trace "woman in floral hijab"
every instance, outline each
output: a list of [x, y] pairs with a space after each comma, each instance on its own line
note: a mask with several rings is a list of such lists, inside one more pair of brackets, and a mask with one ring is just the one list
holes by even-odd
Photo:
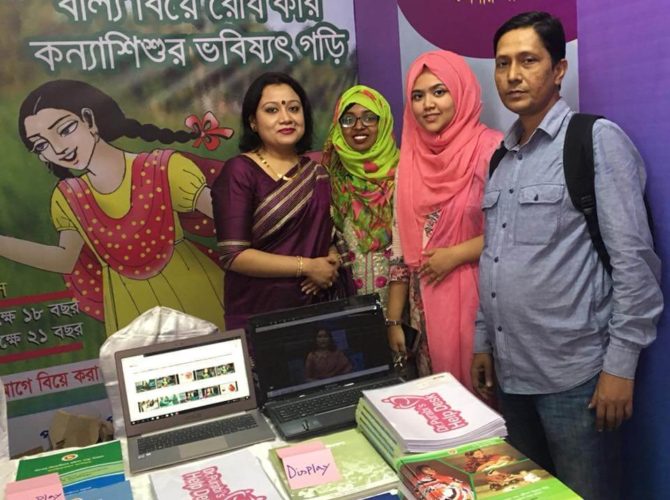
[[336, 228], [342, 233], [350, 251], [348, 257], [351, 262], [355, 285], [359, 294], [378, 292], [386, 307], [389, 276], [389, 264], [393, 211], [394, 176], [399, 157], [399, 152], [393, 136], [393, 119], [388, 101], [378, 92], [368, 86], [357, 85], [344, 92], [336, 104], [331, 129], [325, 146], [322, 162], [330, 171], [332, 188], [332, 213]]

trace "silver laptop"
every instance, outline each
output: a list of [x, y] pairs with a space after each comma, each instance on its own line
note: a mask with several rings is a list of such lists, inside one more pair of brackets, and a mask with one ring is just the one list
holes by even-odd
[[249, 325], [260, 397], [264, 403], [263, 409], [284, 439], [298, 439], [355, 425], [355, 408], [363, 390], [404, 382], [395, 372], [388, 343], [383, 311], [378, 295], [371, 294], [260, 315], [250, 318]]
[[115, 352], [115, 358], [128, 445], [129, 468], [131, 472], [151, 469], [250, 445], [259, 442], [274, 439], [275, 435], [258, 409], [251, 374], [251, 367], [244, 330], [235, 330], [145, 346]]

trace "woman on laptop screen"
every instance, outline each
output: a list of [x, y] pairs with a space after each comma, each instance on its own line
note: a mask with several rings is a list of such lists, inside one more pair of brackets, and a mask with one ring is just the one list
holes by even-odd
[[215, 222], [223, 262], [227, 271], [224, 284], [225, 324], [230, 329], [243, 327], [248, 317], [254, 314], [304, 305], [327, 299], [324, 291], [332, 286], [337, 277], [340, 260], [335, 247], [331, 247], [332, 227], [329, 211], [331, 197], [328, 174], [324, 167], [303, 154], [311, 147], [313, 125], [310, 104], [303, 88], [291, 77], [283, 73], [263, 73], [251, 84], [244, 97], [242, 108], [243, 131], [239, 146], [241, 154], [227, 161], [212, 190]]
[[319, 328], [316, 335], [315, 342], [315, 348], [306, 356], [305, 371], [305, 376], [307, 380], [319, 380], [351, 372], [352, 366], [349, 360], [343, 352], [338, 349], [331, 332], [324, 328]]

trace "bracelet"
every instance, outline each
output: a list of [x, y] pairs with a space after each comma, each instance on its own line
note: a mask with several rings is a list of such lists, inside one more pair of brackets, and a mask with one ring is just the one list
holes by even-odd
[[298, 267], [296, 275], [297, 278], [299, 278], [303, 276], [303, 257], [301, 256], [296, 256], [296, 257], [298, 261]]
[[396, 320], [386, 319], [385, 322], [385, 326], [389, 327], [392, 326], [401, 326], [402, 324], [402, 320]]

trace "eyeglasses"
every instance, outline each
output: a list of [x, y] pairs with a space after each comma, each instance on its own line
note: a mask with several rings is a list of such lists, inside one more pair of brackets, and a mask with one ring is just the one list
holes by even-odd
[[363, 126], [368, 127], [376, 125], [379, 121], [379, 116], [371, 112], [368, 112], [358, 117], [350, 113], [342, 115], [339, 120], [340, 126], [344, 128], [349, 128], [354, 127], [359, 120], [360, 120]]

